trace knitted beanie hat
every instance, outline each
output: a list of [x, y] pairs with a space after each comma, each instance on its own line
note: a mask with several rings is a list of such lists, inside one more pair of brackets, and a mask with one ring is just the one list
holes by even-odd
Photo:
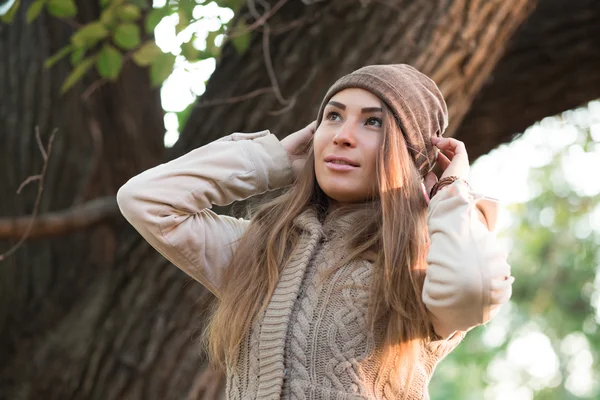
[[317, 119], [317, 126], [321, 123], [325, 106], [335, 94], [347, 88], [360, 88], [368, 91], [379, 97], [389, 108], [394, 115], [398, 126], [403, 134], [410, 154], [418, 170], [423, 178], [433, 167], [437, 157], [437, 150], [431, 142], [430, 137], [434, 135], [441, 136], [448, 125], [448, 113], [445, 101], [437, 85], [429, 78], [411, 66], [404, 64], [394, 65], [373, 65], [364, 67], [342, 77], [330, 87], [321, 104]]

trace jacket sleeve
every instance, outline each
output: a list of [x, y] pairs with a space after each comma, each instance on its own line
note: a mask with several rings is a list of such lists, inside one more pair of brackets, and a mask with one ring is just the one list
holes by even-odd
[[[505, 252], [501, 250], [496, 240], [495, 228], [498, 210], [498, 201], [474, 192], [463, 182], [459, 180], [437, 193], [429, 204], [428, 215], [428, 224], [430, 239], [430, 246], [427, 258], [428, 265], [422, 294], [422, 298], [432, 317], [433, 325], [436, 334], [443, 338], [448, 338], [458, 331], [466, 331], [478, 325], [488, 322], [502, 305], [511, 298], [513, 280]], [[482, 212], [487, 222], [487, 226], [479, 219], [477, 208]]]
[[289, 159], [278, 139], [267, 131], [250, 134], [235, 133], [192, 151], [176, 159], [143, 172], [129, 180], [117, 193], [117, 201], [122, 214], [149, 243], [167, 259], [218, 296], [224, 269], [229, 265], [235, 249], [235, 244], [247, 227], [249, 221], [216, 214], [210, 210], [212, 204], [222, 206], [270, 190], [291, 184], [293, 176]]

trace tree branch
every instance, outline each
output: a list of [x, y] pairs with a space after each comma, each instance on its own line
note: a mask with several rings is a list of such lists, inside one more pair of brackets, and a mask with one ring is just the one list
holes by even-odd
[[[284, 98], [281, 92], [277, 77], [273, 67], [270, 51], [270, 28], [265, 19], [261, 24], [263, 27], [262, 43], [263, 47], [263, 55], [268, 74], [275, 96], [280, 103], [285, 106], [290, 104], [290, 100]], [[254, 18], [258, 21], [262, 19], [262, 16], [257, 11], [253, 0], [248, 0], [248, 8]], [[285, 4], [281, 0], [279, 4]]]
[[[0, 239], [13, 239], [19, 237], [23, 237], [22, 242], [26, 239], [46, 237], [62, 235], [77, 230], [87, 228], [115, 217], [119, 215], [119, 209], [114, 196], [107, 196], [92, 200], [80, 205], [72, 207], [66, 210], [47, 213], [36, 218], [35, 215], [15, 218], [0, 218]], [[0, 261], [10, 255], [7, 251], [4, 256], [0, 256]]]
[[254, 15], [256, 19], [253, 23], [244, 29], [237, 31], [231, 32], [231, 34], [227, 35], [229, 38], [233, 38], [244, 35], [251, 32], [260, 26], [266, 23], [268, 19], [278, 11], [288, 0], [281, 0], [275, 4], [272, 8], [259, 17], [255, 13]]
[[469, 151], [469, 158], [474, 161], [478, 157], [487, 153], [502, 143], [509, 142], [518, 134], [545, 117], [558, 114], [564, 111], [581, 106], [592, 100], [600, 98], [600, 2], [589, 0], [568, 3], [560, 0], [542, 0], [529, 18], [519, 29], [511, 40], [511, 44], [490, 75], [486, 84], [482, 88], [469, 111], [453, 136], [464, 141]]
[[206, 101], [202, 102], [202, 101], [195, 105], [194, 107], [201, 108], [214, 106], [218, 105], [231, 104], [244, 101], [257, 96], [264, 94], [269, 93], [273, 91], [273, 87], [267, 87], [265, 88], [261, 88], [245, 94], [237, 96]]
[[24, 181], [23, 181], [17, 190], [17, 194], [20, 194], [22, 190], [25, 186], [31, 182], [42, 179], [42, 175], [34, 175], [29, 177]]
[[18, 242], [6, 252], [4, 254], [0, 254], [0, 261], [2, 261], [11, 255], [15, 253], [28, 237], [30, 233], [39, 209], [43, 187], [44, 179], [47, 169], [49, 157], [51, 153], [53, 141], [57, 130], [53, 131], [48, 141], [47, 149], [44, 148], [41, 142], [39, 131], [39, 127], [36, 127], [36, 139], [41, 153], [44, 160], [44, 163], [40, 174], [32, 177], [28, 177], [19, 187], [18, 194], [26, 184], [35, 180], [39, 181], [38, 190], [35, 201], [32, 215], [23, 226], [22, 232], [16, 237], [21, 236]]

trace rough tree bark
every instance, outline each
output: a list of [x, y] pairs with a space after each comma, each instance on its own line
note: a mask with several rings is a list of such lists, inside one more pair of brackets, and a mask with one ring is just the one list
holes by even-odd
[[[535, 1], [521, 0], [485, 1], [448, 0], [440, 1], [387, 0], [358, 2], [335, 0], [307, 5], [299, 1], [289, 1], [269, 21], [269, 25], [254, 32], [249, 48], [242, 56], [227, 46], [200, 102], [216, 102], [267, 87], [280, 89], [280, 99], [271, 92], [247, 101], [211, 106], [197, 106], [175, 147], [163, 154], [161, 109], [157, 91], [150, 90], [145, 71], [129, 66], [116, 84], [103, 86], [84, 101], [80, 95], [94, 80], [93, 76], [62, 98], [57, 91], [69, 68], [65, 62], [50, 70], [42, 69], [43, 60], [66, 42], [70, 28], [46, 17], [27, 27], [22, 11], [11, 26], [0, 25], [0, 189], [0, 216], [21, 216], [31, 214], [35, 183], [20, 196], [13, 194], [22, 180], [38, 171], [42, 163], [33, 134], [37, 124], [46, 138], [55, 127], [59, 129], [49, 168], [41, 212], [63, 210], [90, 199], [113, 194], [127, 178], [144, 169], [234, 131], [249, 131], [268, 128], [282, 136], [312, 120], [325, 89], [339, 76], [367, 63], [410, 62], [434, 78], [447, 97], [452, 121], [449, 133], [458, 132], [469, 146], [488, 134], [496, 138], [477, 150], [481, 155], [535, 119], [520, 118], [520, 110], [508, 106], [518, 123], [502, 125], [508, 114], [494, 107], [494, 99], [508, 78], [495, 71], [513, 71], [518, 62], [501, 59], [511, 38], [533, 10]], [[146, 244], [121, 218], [58, 238], [29, 240], [17, 254], [0, 264], [0, 399], [109, 399], [118, 398], [161, 399], [202, 398], [206, 365], [197, 340], [208, 298], [203, 288], [179, 272]], [[99, 14], [95, 2], [79, 2], [83, 22]], [[518, 49], [506, 54], [532, 68], [544, 68], [545, 63], [531, 61]], [[502, 106], [522, 97], [517, 84], [501, 95]], [[554, 108], [537, 104], [536, 119], [548, 110], [578, 105], [560, 100]], [[592, 91], [579, 86], [586, 93], [576, 98], [580, 103], [598, 96], [600, 90]], [[560, 40], [560, 25], [546, 28]], [[583, 3], [597, 14], [598, 7], [591, 1]], [[564, 13], [554, 13], [546, 18], [562, 18]], [[536, 72], [526, 72], [527, 77], [536, 80]], [[270, 50], [265, 58], [265, 34]], [[12, 243], [1, 242], [1, 251]], [[465, 117], [469, 130], [460, 125]]]
[[515, 34], [506, 52], [487, 79], [485, 84], [473, 102], [469, 111], [456, 133], [456, 137], [466, 142], [472, 159], [487, 153], [501, 143], [508, 142], [536, 121], [582, 105], [589, 101], [600, 98], [600, 2], [593, 0], [580, 0], [569, 2], [558, 0], [541, 0], [535, 10]]

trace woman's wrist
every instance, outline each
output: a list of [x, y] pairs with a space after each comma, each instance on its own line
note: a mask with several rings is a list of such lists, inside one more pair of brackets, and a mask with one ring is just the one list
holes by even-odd
[[449, 176], [442, 178], [435, 183], [432, 188], [429, 194], [430, 199], [434, 197], [436, 193], [437, 193], [444, 188], [450, 185], [456, 181], [459, 180], [463, 181], [466, 185], [470, 187], [470, 186], [466, 180], [460, 177], [453, 175], [454, 176]]

